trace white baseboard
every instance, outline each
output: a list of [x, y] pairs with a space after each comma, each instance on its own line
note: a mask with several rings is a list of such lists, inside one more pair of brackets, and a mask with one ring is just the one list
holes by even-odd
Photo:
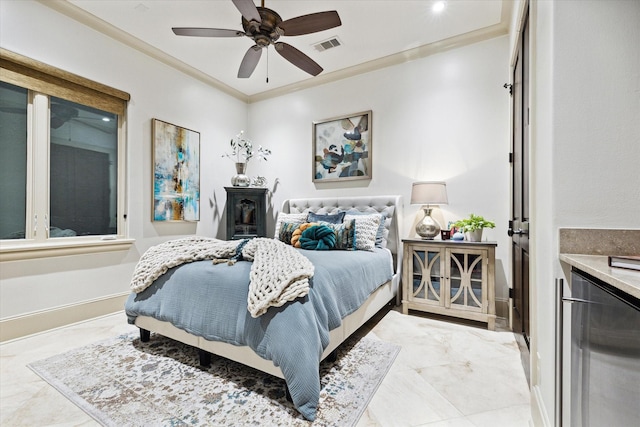
[[68, 305], [0, 320], [0, 342], [4, 342], [79, 322], [124, 310], [124, 304], [130, 292], [113, 295], [101, 298]]
[[531, 414], [534, 427], [535, 426], [541, 426], [545, 427], [554, 425], [549, 421], [548, 413], [544, 404], [539, 386], [535, 385], [531, 389]]

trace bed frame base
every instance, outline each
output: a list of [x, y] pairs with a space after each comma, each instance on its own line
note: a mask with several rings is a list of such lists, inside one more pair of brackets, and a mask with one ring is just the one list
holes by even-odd
[[[143, 343], [149, 341], [151, 331], [197, 348], [203, 352], [207, 352], [230, 359], [283, 379], [285, 378], [280, 368], [275, 366], [272, 361], [260, 357], [247, 346], [238, 346], [222, 342], [212, 341], [191, 334], [175, 327], [171, 323], [144, 316], [140, 316], [136, 318], [135, 324], [140, 328], [140, 338]], [[322, 355], [322, 360], [328, 357], [347, 338], [387, 304], [395, 301], [398, 285], [397, 280], [391, 280], [373, 292], [367, 301], [357, 310], [344, 318], [341, 326], [331, 331], [329, 344]]]
[[209, 368], [211, 365], [212, 357], [212, 353], [206, 351], [201, 349], [198, 349], [199, 357], [199, 363], [201, 367], [205, 368]]
[[140, 328], [140, 341], [143, 342], [149, 342], [150, 340], [150, 331], [146, 329]]

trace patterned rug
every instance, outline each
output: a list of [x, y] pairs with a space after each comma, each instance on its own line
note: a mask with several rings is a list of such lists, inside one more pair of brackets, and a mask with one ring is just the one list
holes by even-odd
[[135, 333], [130, 333], [30, 364], [30, 368], [74, 403], [103, 425], [110, 426], [284, 426], [352, 426], [356, 424], [398, 354], [400, 347], [371, 337], [351, 338], [339, 347], [337, 360], [332, 363], [325, 361], [321, 364], [321, 394], [316, 420], [312, 423], [306, 421], [285, 397], [285, 381], [223, 358], [214, 356], [211, 367], [206, 369], [199, 367], [197, 349], [152, 333], [151, 342], [142, 343]]

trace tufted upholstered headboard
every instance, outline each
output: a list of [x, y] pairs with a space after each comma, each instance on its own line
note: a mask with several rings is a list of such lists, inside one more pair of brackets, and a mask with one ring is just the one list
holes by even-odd
[[282, 212], [287, 213], [295, 213], [312, 212], [322, 214], [327, 214], [336, 213], [341, 210], [357, 209], [362, 212], [383, 213], [387, 218], [385, 222], [385, 227], [388, 231], [387, 242], [386, 247], [392, 252], [394, 259], [394, 268], [397, 276], [401, 273], [402, 253], [402, 246], [400, 241], [399, 232], [401, 228], [399, 222], [403, 215], [402, 195], [390, 195], [388, 196], [367, 196], [345, 197], [305, 198], [284, 200]]

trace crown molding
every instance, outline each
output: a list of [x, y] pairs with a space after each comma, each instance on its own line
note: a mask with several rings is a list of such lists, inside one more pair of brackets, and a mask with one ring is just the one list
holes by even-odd
[[513, 5], [510, 0], [503, 0], [502, 5], [501, 22], [488, 27], [410, 49], [391, 55], [340, 70], [320, 75], [310, 79], [252, 95], [248, 95], [231, 87], [135, 37], [102, 20], [65, 0], [37, 0], [42, 4], [153, 58], [231, 96], [249, 104], [277, 97], [370, 72], [408, 62], [453, 49], [469, 45], [508, 34]]
[[151, 57], [200, 81], [244, 102], [248, 102], [248, 96], [244, 93], [237, 90], [175, 58], [124, 31], [93, 15], [65, 0], [36, 0], [46, 6], [118, 41]]
[[311, 79], [248, 96], [248, 103], [253, 103], [303, 90], [385, 68], [397, 65], [439, 53], [469, 45], [508, 34], [508, 25], [503, 22], [498, 24], [421, 46], [347, 68], [317, 76]]

